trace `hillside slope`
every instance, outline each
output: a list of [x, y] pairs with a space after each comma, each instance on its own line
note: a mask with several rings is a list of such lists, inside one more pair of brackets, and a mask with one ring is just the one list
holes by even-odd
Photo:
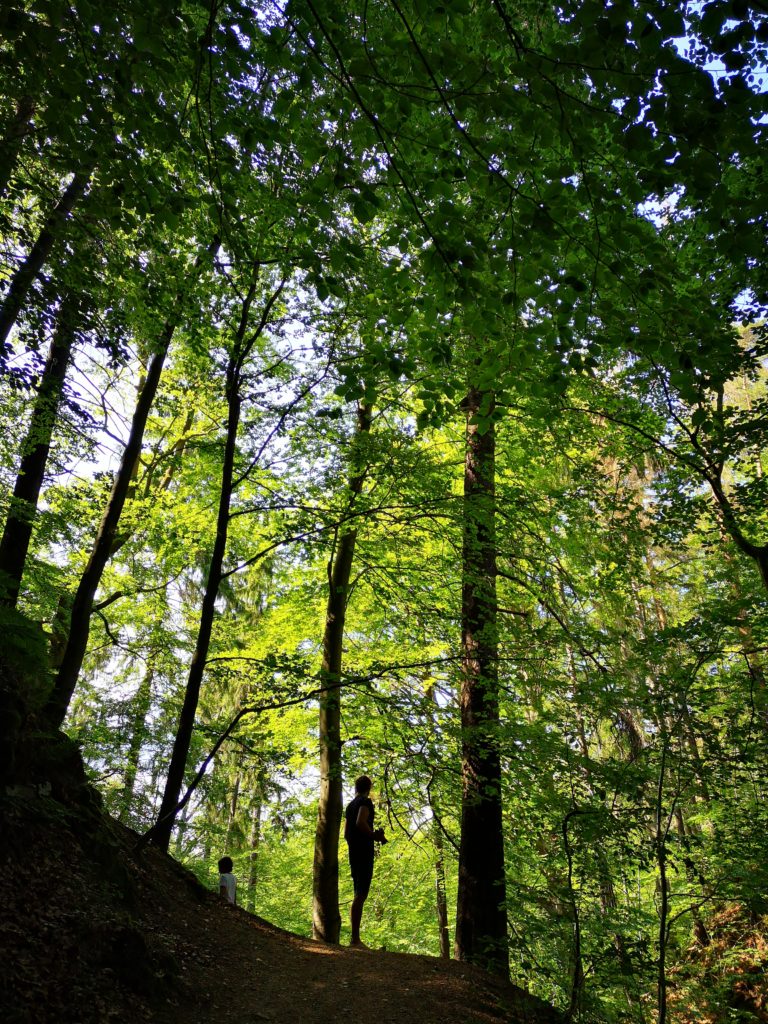
[[70, 763], [65, 783], [39, 782], [10, 788], [0, 802], [1, 825], [0, 876], [0, 997], [7, 1024], [34, 1024], [51, 1021], [92, 1024], [151, 1021], [164, 1024], [323, 1024], [332, 1021], [390, 1024], [545, 1024], [562, 1020], [550, 1006], [467, 965], [426, 957], [325, 946], [284, 932], [240, 909], [227, 906], [170, 857], [152, 849], [135, 858], [136, 835], [101, 814], [95, 794], [81, 780], [73, 781]]

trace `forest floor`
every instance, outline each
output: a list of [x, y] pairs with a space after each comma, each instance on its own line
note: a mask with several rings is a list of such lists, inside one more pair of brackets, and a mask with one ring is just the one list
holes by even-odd
[[311, 1024], [352, 1021], [362, 1024], [545, 1024], [562, 1020], [549, 1005], [467, 964], [421, 956], [327, 946], [286, 932], [221, 900], [172, 858], [152, 848], [135, 857], [136, 834], [103, 816], [89, 798], [73, 809], [31, 787], [0, 803], [0, 996], [5, 1024], [69, 1023], [86, 1024]]

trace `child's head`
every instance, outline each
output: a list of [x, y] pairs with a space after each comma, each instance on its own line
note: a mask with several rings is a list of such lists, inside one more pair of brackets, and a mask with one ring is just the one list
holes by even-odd
[[220, 873], [223, 874], [232, 872], [233, 868], [233, 862], [231, 858], [227, 856], [221, 858], [218, 862], [218, 868]]

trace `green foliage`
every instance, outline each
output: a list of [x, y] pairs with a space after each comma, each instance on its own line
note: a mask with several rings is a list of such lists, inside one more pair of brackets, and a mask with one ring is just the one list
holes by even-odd
[[[149, 358], [173, 328], [169, 355], [93, 612], [88, 654], [67, 722], [112, 813], [141, 830], [153, 822], [193, 653], [217, 529], [227, 415], [239, 413], [226, 543], [186, 782], [242, 710], [181, 816], [174, 850], [211, 885], [218, 855], [232, 853], [245, 904], [277, 924], [308, 935], [318, 754], [316, 703], [329, 571], [339, 536], [356, 531], [341, 688], [344, 786], [363, 770], [374, 778], [388, 835], [363, 923], [368, 943], [402, 951], [437, 953], [435, 870], [443, 862], [450, 908], [455, 898], [462, 783], [460, 768], [463, 402], [471, 385], [486, 395], [471, 425], [496, 432], [495, 502], [500, 706], [512, 977], [564, 1007], [575, 1001], [584, 1019], [650, 1021], [662, 943], [673, 975], [726, 904], [764, 912], [766, 722], [766, 437], [765, 118], [766, 14], [746, 4], [528, 3], [330, 3], [170, 5], [149, 22], [141, 4], [32, 2], [3, 9], [0, 51], [0, 285], [3, 307], [75, 172], [89, 181], [30, 284], [1, 353], [0, 505], [7, 510], [43, 363], [64, 297], [79, 295], [82, 314], [24, 575], [20, 611], [0, 610], [8, 660], [32, 712], [47, 695], [50, 632], [53, 654], [102, 513]], [[356, 403], [375, 407], [371, 436], [353, 444]], [[706, 999], [716, 1009], [731, 984], [721, 971]], [[363, 490], [350, 513], [350, 472], [364, 473]], [[670, 904], [660, 941], [662, 871]], [[341, 910], [351, 898], [342, 849]], [[694, 1018], [674, 1000], [669, 1010], [681, 1024]], [[575, 993], [577, 935], [584, 990]]]

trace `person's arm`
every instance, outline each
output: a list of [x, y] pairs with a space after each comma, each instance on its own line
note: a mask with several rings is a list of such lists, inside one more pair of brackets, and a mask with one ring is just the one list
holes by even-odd
[[374, 839], [374, 841], [381, 843], [385, 841], [383, 829], [372, 830], [370, 822], [370, 813], [369, 808], [365, 805], [361, 805], [358, 811], [356, 822], [356, 826], [360, 831]]
[[361, 804], [358, 811], [356, 822], [357, 829], [369, 836], [374, 836], [374, 832], [370, 824], [370, 812], [368, 806]]

